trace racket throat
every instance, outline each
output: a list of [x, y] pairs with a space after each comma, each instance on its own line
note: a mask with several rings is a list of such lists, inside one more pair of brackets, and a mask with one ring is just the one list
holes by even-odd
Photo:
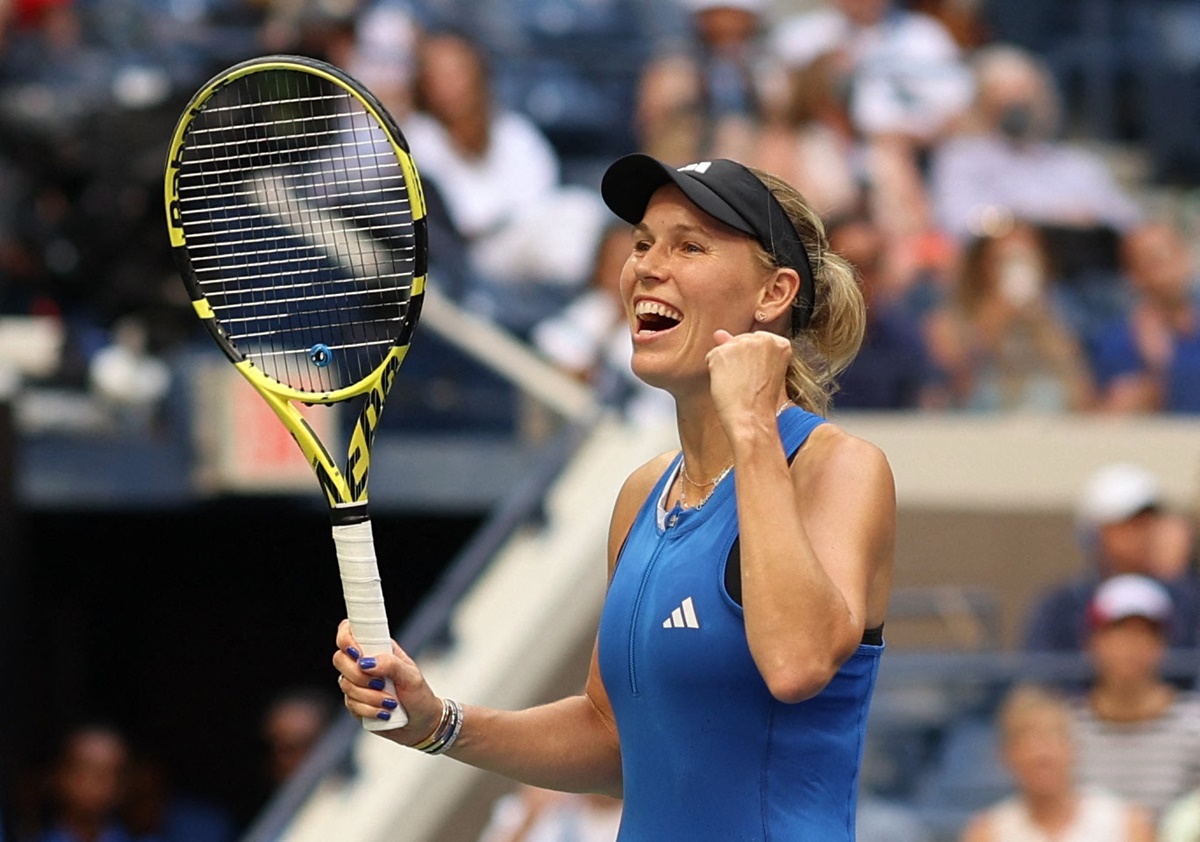
[[347, 526], [365, 522], [369, 520], [368, 506], [366, 502], [338, 504], [330, 508], [330, 518], [333, 526]]

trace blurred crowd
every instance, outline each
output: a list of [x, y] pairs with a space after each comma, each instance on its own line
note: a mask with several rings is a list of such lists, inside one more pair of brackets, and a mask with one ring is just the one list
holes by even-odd
[[[1040, 3], [979, 0], [672, 0], [513, 0], [478, 7], [458, 0], [6, 0], [0, 8], [0, 316], [30, 316], [55, 325], [41, 367], [10, 358], [33, 383], [84, 389], [115, 407], [152, 407], [170, 389], [170, 356], [198, 335], [168, 253], [158, 200], [165, 143], [182, 105], [203, 81], [232, 62], [264, 53], [303, 54], [327, 60], [358, 76], [391, 110], [409, 139], [430, 195], [432, 282], [469, 310], [492, 319], [562, 368], [584, 379], [623, 367], [627, 346], [612, 290], [620, 249], [597, 191], [603, 165], [626, 152], [643, 151], [679, 165], [710, 157], [735, 157], [794, 181], [824, 216], [835, 247], [854, 261], [870, 301], [871, 324], [861, 359], [846, 373], [834, 409], [1192, 413], [1200, 410], [1200, 356], [1194, 230], [1187, 203], [1160, 201], [1200, 183], [1200, 156], [1170, 132], [1196, 97], [1172, 95], [1200, 77], [1200, 50], [1184, 43], [1200, 24], [1200, 4], [1097, 1], [1111, 26], [1097, 33], [1083, 3], [1071, 16]], [[1108, 57], [1098, 76], [1092, 48]]]
[[[85, 717], [64, 723], [56, 741], [40, 761], [19, 770], [13, 793], [0, 800], [0, 840], [16, 842], [236, 842], [251, 816], [243, 815], [216, 799], [193, 793], [179, 783], [161, 748], [143, 744], [123, 725], [107, 719]], [[258, 724], [260, 741], [254, 752], [262, 764], [257, 776], [262, 786], [250, 798], [258, 809], [294, 774], [322, 736], [339, 706], [326, 687], [290, 686], [268, 699]]]

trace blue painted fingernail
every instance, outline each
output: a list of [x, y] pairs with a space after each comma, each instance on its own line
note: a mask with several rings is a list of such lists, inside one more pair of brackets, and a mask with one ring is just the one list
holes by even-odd
[[385, 698], [381, 703], [383, 707], [389, 710], [395, 710], [398, 706], [398, 701], [394, 699], [390, 698]]
[[359, 660], [358, 664], [360, 668], [365, 670], [374, 668], [376, 665], [376, 660], [372, 657], [364, 657]]
[[383, 690], [386, 685], [384, 680], [380, 678], [374, 678], [369, 681], [368, 685], [371, 689], [376, 690]]
[[357, 661], [361, 656], [360, 652], [356, 648], [352, 647], [347, 647], [346, 652], [351, 658]]
[[391, 719], [391, 714], [387, 711], [380, 711], [375, 715], [378, 719], [386, 721]]

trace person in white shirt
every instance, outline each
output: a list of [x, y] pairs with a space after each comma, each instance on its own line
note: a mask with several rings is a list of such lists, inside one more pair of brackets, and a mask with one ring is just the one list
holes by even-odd
[[435, 182], [455, 226], [466, 242], [468, 254], [480, 286], [466, 304], [522, 333], [586, 284], [596, 246], [609, 217], [597, 191], [562, 182], [560, 161], [551, 143], [529, 117], [494, 102], [483, 50], [464, 36], [454, 33], [431, 32], [423, 37], [419, 49], [413, 112], [402, 126], [421, 176]]
[[1124, 231], [1141, 217], [1140, 207], [1120, 185], [1106, 161], [1085, 146], [1057, 137], [1059, 118], [1057, 96], [1050, 73], [1034, 56], [1014, 46], [999, 44], [982, 48], [975, 56], [976, 96], [972, 112], [961, 131], [941, 142], [930, 159], [929, 189], [937, 221], [948, 232], [963, 239], [983, 232], [998, 219], [1013, 218], [1039, 225], [1055, 225], [1081, 228], [1102, 226]]
[[495, 804], [478, 842], [612, 842], [616, 839], [621, 816], [622, 800], [610, 796], [597, 794], [565, 793], [524, 785], [514, 792], [501, 797]]
[[1008, 694], [998, 716], [1002, 757], [1014, 781], [1017, 792], [973, 816], [960, 838], [965, 842], [1153, 842], [1153, 827], [1146, 812], [1110, 792], [1079, 786], [1075, 772], [1076, 747], [1068, 703], [1054, 692], [1032, 685], [1018, 685]]
[[664, 392], [648, 386], [633, 375], [630, 366], [633, 351], [619, 288], [620, 275], [629, 253], [629, 227], [622, 223], [609, 226], [601, 240], [588, 288], [561, 311], [539, 322], [530, 333], [530, 341], [540, 353], [562, 370], [583, 381], [597, 384], [606, 373], [620, 378], [620, 399], [625, 419], [634, 424], [652, 425], [674, 417], [674, 404]]

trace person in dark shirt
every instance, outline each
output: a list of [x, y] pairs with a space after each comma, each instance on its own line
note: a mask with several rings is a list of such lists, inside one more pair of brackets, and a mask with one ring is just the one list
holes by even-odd
[[863, 344], [857, 357], [842, 374], [834, 403], [835, 409], [886, 410], [922, 408], [937, 405], [940, 391], [928, 351], [916, 320], [911, 312], [901, 301], [886, 294], [883, 273], [884, 238], [878, 227], [868, 217], [850, 217], [830, 222], [828, 233], [831, 248], [849, 261], [857, 271], [866, 305], [867, 321]]
[[1089, 634], [1088, 607], [1098, 587], [1110, 577], [1122, 574], [1139, 574], [1155, 578], [1167, 587], [1175, 608], [1165, 632], [1169, 648], [1190, 648], [1196, 646], [1200, 587], [1193, 563], [1191, 535], [1184, 522], [1166, 510], [1157, 477], [1138, 465], [1114, 462], [1097, 470], [1089, 479], [1078, 504], [1077, 519], [1080, 541], [1090, 565], [1075, 577], [1055, 585], [1042, 594], [1034, 606], [1025, 628], [1024, 647], [1030, 651], [1085, 651]]

